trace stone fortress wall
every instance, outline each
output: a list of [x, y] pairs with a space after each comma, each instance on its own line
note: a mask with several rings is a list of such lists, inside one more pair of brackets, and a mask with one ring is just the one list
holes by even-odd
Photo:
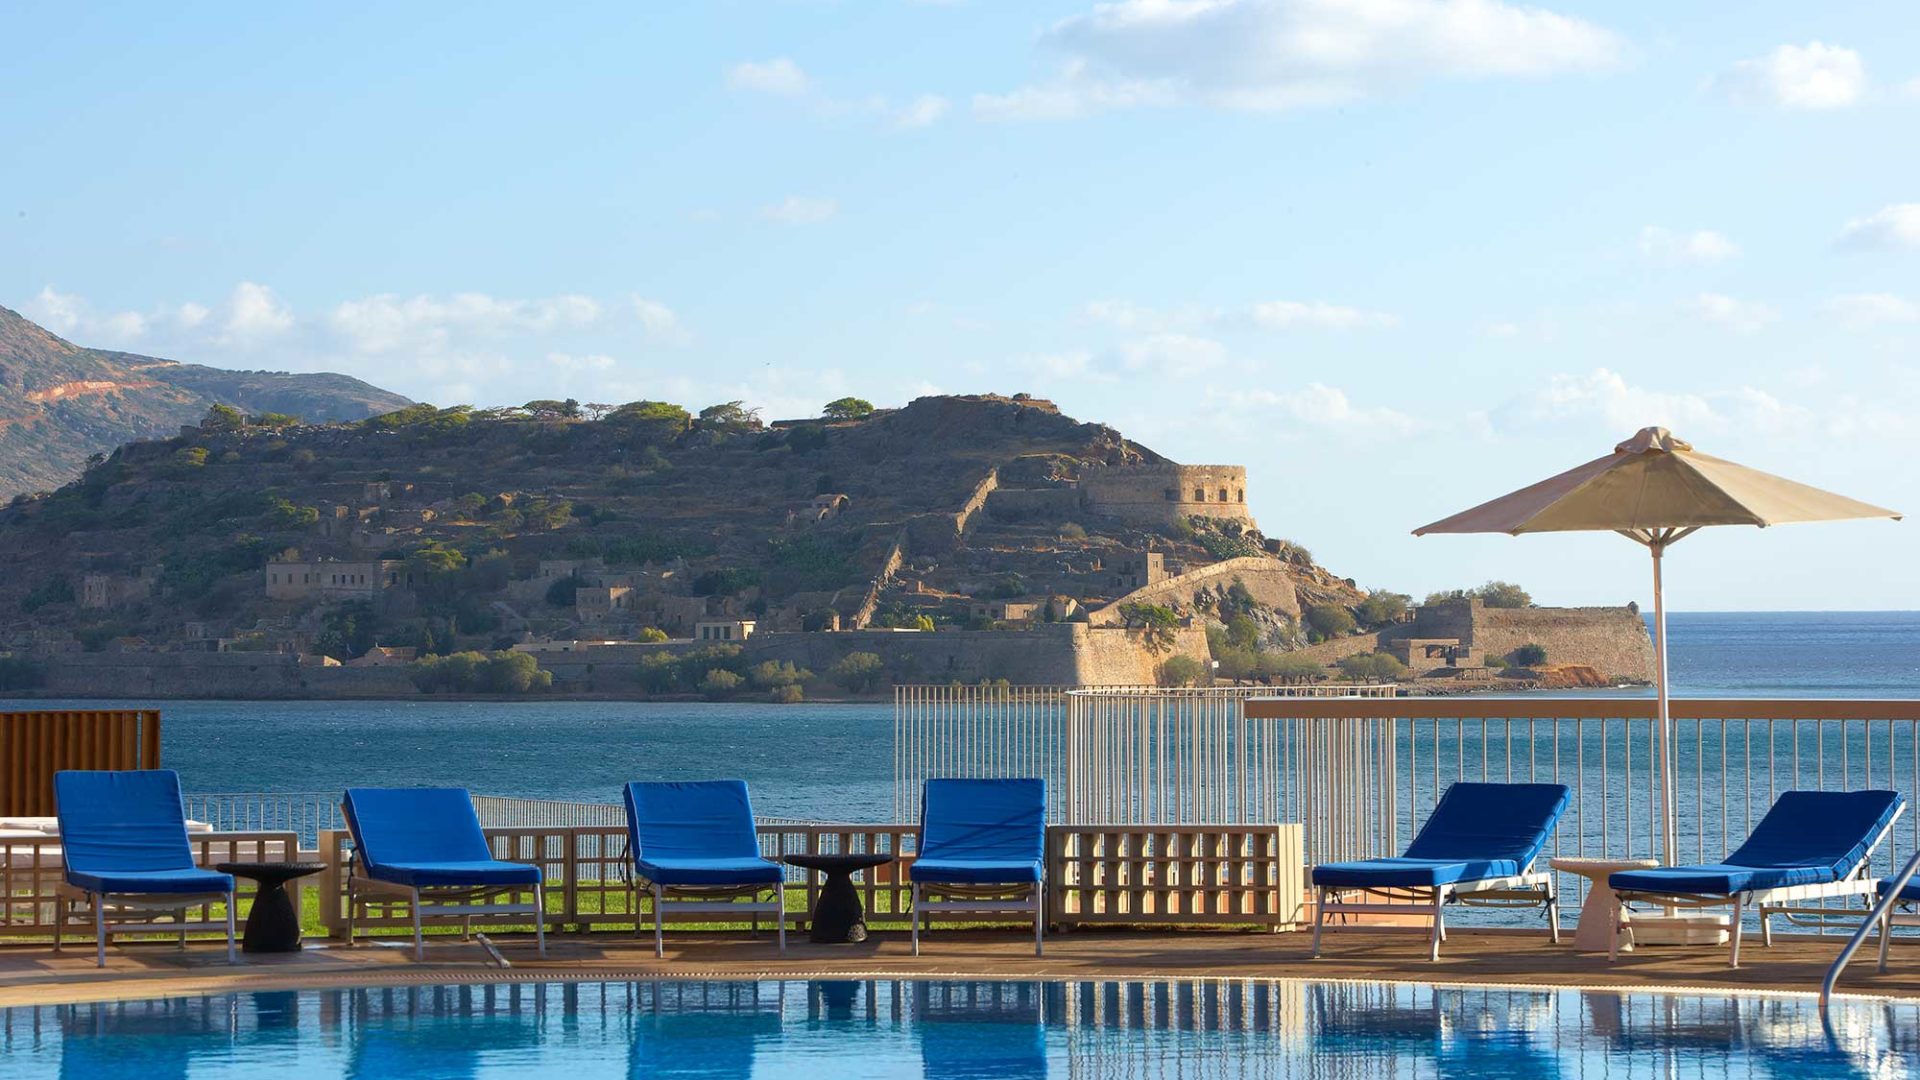
[[1082, 472], [1079, 485], [1087, 510], [1100, 515], [1149, 524], [1165, 523], [1195, 515], [1253, 523], [1246, 504], [1246, 468], [1238, 465], [1189, 465], [1167, 463], [1123, 466], [1091, 467]]

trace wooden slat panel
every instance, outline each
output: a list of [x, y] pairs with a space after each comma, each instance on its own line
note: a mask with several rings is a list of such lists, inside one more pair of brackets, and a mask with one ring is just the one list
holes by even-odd
[[[1252, 718], [1455, 719], [1653, 719], [1657, 704], [1652, 698], [1526, 698], [1410, 697], [1365, 699], [1255, 698], [1243, 702], [1244, 715]], [[1681, 698], [1670, 701], [1670, 713], [1675, 720], [1714, 719], [1791, 719], [1920, 721], [1920, 700], [1780, 699], [1709, 699]]]
[[34, 711], [0, 712], [0, 811], [12, 816], [46, 816], [54, 813], [52, 774], [63, 769], [135, 769], [160, 767], [160, 713], [152, 710], [94, 710], [90, 711]]

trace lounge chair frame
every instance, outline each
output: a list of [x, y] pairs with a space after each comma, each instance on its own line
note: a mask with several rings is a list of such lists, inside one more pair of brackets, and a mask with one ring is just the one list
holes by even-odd
[[[53, 947], [56, 954], [63, 951], [65, 927], [69, 918], [82, 907], [86, 908], [94, 925], [96, 941], [96, 967], [104, 967], [106, 946], [110, 935], [117, 933], [176, 933], [180, 948], [184, 948], [190, 924], [186, 920], [186, 912], [191, 908], [218, 903], [225, 904], [225, 927], [228, 964], [236, 963], [235, 911], [236, 895], [235, 891], [192, 894], [101, 893], [63, 882], [55, 883], [56, 896]], [[166, 913], [174, 916], [170, 922], [134, 921], [156, 913]]]
[[[546, 958], [544, 880], [531, 885], [439, 886], [416, 887], [366, 876], [357, 850], [349, 850], [346, 880], [346, 942], [349, 948], [356, 944], [356, 921], [359, 910], [373, 904], [401, 901], [408, 903], [416, 961], [425, 961], [423, 923], [424, 919], [461, 919], [462, 941], [472, 938], [471, 924], [474, 917], [528, 915], [534, 924], [539, 955]], [[535, 898], [530, 902], [494, 902], [495, 898], [518, 896], [531, 888]]]
[[987, 884], [971, 885], [913, 881], [910, 917], [913, 956], [919, 956], [923, 913], [930, 932], [933, 914], [961, 914], [1030, 917], [1033, 923], [1035, 956], [1044, 956], [1045, 896], [1044, 881], [1027, 884]]
[[[629, 910], [636, 912], [636, 924], [639, 925], [637, 895], [642, 888], [649, 892], [652, 902], [655, 958], [664, 958], [664, 923], [667, 905], [671, 905], [676, 912], [719, 914], [749, 914], [752, 918], [750, 933], [757, 938], [760, 914], [773, 914], [778, 952], [784, 956], [786, 952], [787, 915], [785, 905], [786, 882], [733, 885], [665, 885], [649, 880], [636, 869], [630, 892]], [[770, 891], [774, 894], [770, 900], [758, 900], [759, 894]]]
[[[1322, 954], [1322, 936], [1330, 918], [1370, 914], [1426, 917], [1431, 919], [1429, 960], [1437, 962], [1441, 944], [1446, 940], [1445, 907], [1452, 902], [1478, 906], [1531, 906], [1537, 904], [1545, 906], [1550, 940], [1559, 944], [1558, 897], [1552, 874], [1533, 872], [1531, 863], [1521, 874], [1443, 884], [1434, 887], [1402, 886], [1371, 888], [1351, 886], [1316, 886], [1316, 907], [1312, 954], [1317, 960]], [[1335, 925], [1335, 931], [1396, 932], [1402, 928], [1391, 926]], [[1346, 896], [1380, 897], [1384, 902], [1346, 900]]]
[[1837, 881], [1745, 890], [1724, 894], [1706, 893], [1698, 894], [1637, 890], [1616, 890], [1619, 914], [1609, 950], [1609, 961], [1618, 959], [1623, 937], [1630, 946], [1633, 942], [1631, 903], [1657, 905], [1663, 909], [1696, 910], [1731, 906], [1729, 966], [1738, 969], [1743, 936], [1743, 915], [1750, 906], [1758, 913], [1763, 948], [1772, 946], [1772, 915], [1786, 916], [1790, 922], [1833, 920], [1845, 914], [1826, 907], [1800, 906], [1795, 902], [1858, 896], [1865, 898], [1869, 910], [1877, 898], [1878, 881], [1867, 873], [1874, 853], [1906, 810], [1901, 803], [1865, 848], [1860, 860]]

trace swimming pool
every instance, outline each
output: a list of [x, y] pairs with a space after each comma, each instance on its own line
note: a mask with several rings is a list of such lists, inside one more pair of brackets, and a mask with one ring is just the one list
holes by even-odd
[[0, 1072], [12, 1080], [86, 1080], [272, 1077], [276, 1080], [315, 1078], [672, 1077], [868, 1077], [923, 1075], [929, 1078], [1239, 1076], [1342, 1078], [1407, 1077], [1878, 1077], [1905, 1075], [1920, 1069], [1920, 1005], [1840, 1002], [1826, 1027], [1811, 1000], [1263, 981], [1041, 982], [835, 981], [439, 984], [241, 995], [0, 1010]]

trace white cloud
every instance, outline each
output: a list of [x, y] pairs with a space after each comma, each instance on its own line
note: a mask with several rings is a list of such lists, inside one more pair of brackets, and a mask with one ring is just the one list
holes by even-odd
[[1842, 230], [1840, 244], [1845, 247], [1861, 250], [1920, 249], [1920, 202], [1891, 204], [1866, 217], [1850, 220]]
[[1411, 416], [1394, 409], [1383, 407], [1362, 408], [1355, 405], [1342, 389], [1315, 382], [1299, 389], [1286, 391], [1252, 390], [1242, 395], [1255, 412], [1276, 413], [1297, 423], [1321, 428], [1340, 429], [1357, 434], [1379, 437], [1395, 437], [1410, 434], [1420, 426]]
[[548, 363], [565, 371], [598, 371], [610, 369], [617, 363], [612, 356], [605, 354], [572, 354], [560, 352], [549, 352], [546, 358]]
[[1854, 329], [1864, 329], [1883, 324], [1900, 324], [1920, 322], [1920, 304], [1891, 294], [1878, 293], [1874, 294], [1858, 294], [1836, 297], [1828, 303], [1828, 309], [1836, 315], [1844, 326]]
[[1340, 330], [1375, 327], [1391, 327], [1398, 324], [1398, 318], [1392, 314], [1320, 302], [1268, 301], [1252, 305], [1249, 316], [1259, 325], [1272, 328], [1311, 327]]
[[211, 315], [210, 309], [198, 303], [186, 302], [172, 309], [172, 318], [180, 328], [190, 330], [203, 324]]
[[1723, 294], [1701, 293], [1685, 304], [1685, 310], [1694, 317], [1744, 334], [1756, 332], [1778, 320], [1778, 313], [1767, 305], [1757, 302], [1743, 301]]
[[748, 61], [732, 64], [726, 71], [726, 83], [731, 87], [786, 97], [799, 97], [808, 94], [813, 88], [812, 79], [792, 60], [785, 57], [760, 62]]
[[1333, 104], [1399, 90], [1433, 78], [1535, 77], [1607, 68], [1618, 61], [1625, 46], [1616, 34], [1584, 19], [1493, 0], [1370, 0], [1351, 4], [1328, 0], [1118, 0], [1056, 24], [1043, 37], [1043, 43], [1067, 55], [1057, 77], [1006, 93], [976, 95], [973, 109], [982, 119], [1064, 119], [1097, 111], [1147, 105], [1186, 104], [1264, 110]]
[[646, 336], [650, 339], [670, 344], [684, 344], [692, 338], [673, 310], [664, 303], [636, 295], [630, 298], [632, 307]]
[[502, 299], [479, 293], [462, 293], [440, 298], [424, 294], [405, 299], [393, 294], [382, 294], [337, 304], [329, 319], [331, 329], [347, 338], [358, 351], [375, 353], [403, 349], [435, 349], [445, 347], [460, 336], [491, 337], [514, 333], [542, 332], [594, 324], [602, 315], [600, 304], [591, 297], [569, 294], [532, 300]]
[[1815, 428], [1817, 419], [1811, 410], [1749, 385], [1710, 394], [1653, 390], [1631, 384], [1622, 374], [1603, 367], [1583, 375], [1553, 374], [1544, 386], [1500, 406], [1489, 418], [1494, 430], [1541, 428], [1563, 429], [1569, 422], [1591, 422], [1622, 437], [1645, 426], [1666, 426], [1685, 438], [1692, 433], [1754, 432], [1789, 433]]
[[892, 112], [892, 125], [898, 130], [909, 130], [930, 126], [946, 115], [950, 108], [950, 103], [944, 96], [924, 94]]
[[284, 333], [292, 328], [295, 320], [291, 309], [267, 286], [252, 282], [240, 282], [229, 297], [224, 324], [224, 335], [227, 340], [240, 343], [255, 342]]
[[1781, 45], [1767, 55], [1739, 62], [1715, 80], [1715, 85], [1731, 99], [1742, 104], [1813, 110], [1839, 108], [1857, 103], [1867, 91], [1867, 78], [1863, 58], [1854, 50], [1813, 41], [1804, 46]]
[[1311, 328], [1338, 330], [1391, 327], [1398, 324], [1398, 317], [1390, 313], [1323, 302], [1282, 300], [1259, 302], [1238, 310], [1218, 306], [1190, 305], [1162, 308], [1116, 299], [1089, 301], [1081, 310], [1088, 319], [1135, 331], [1228, 326], [1235, 328], [1288, 329]]
[[800, 225], [824, 222], [836, 216], [840, 207], [835, 199], [791, 195], [779, 201], [761, 208], [760, 215], [765, 219], [787, 225]]
[[125, 345], [133, 343], [145, 335], [148, 319], [137, 312], [125, 311], [102, 314], [96, 313], [86, 299], [77, 295], [60, 293], [49, 285], [23, 305], [23, 311], [29, 318], [57, 334], [87, 346]]
[[1178, 333], [1157, 333], [1138, 340], [1124, 343], [1103, 358], [1109, 370], [1127, 373], [1147, 371], [1175, 375], [1217, 368], [1225, 362], [1227, 355], [1226, 347], [1213, 339]]
[[1741, 249], [1723, 234], [1710, 230], [1678, 231], [1650, 225], [1642, 228], [1639, 239], [1639, 248], [1643, 255], [1660, 261], [1710, 263], [1723, 261], [1737, 256]]

